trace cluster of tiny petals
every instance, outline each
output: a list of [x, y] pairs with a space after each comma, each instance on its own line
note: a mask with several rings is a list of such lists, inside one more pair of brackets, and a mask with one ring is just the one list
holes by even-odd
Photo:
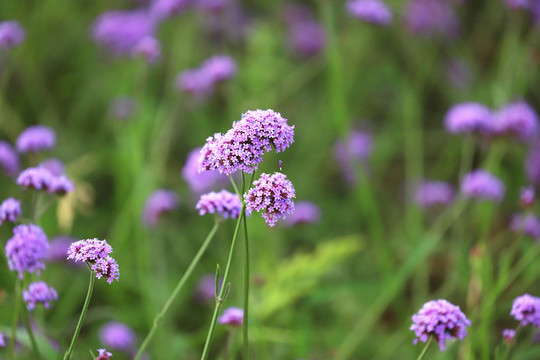
[[477, 132], [482, 132], [489, 128], [492, 120], [492, 114], [489, 108], [481, 104], [472, 102], [467, 102], [455, 105], [448, 111], [445, 117], [445, 124], [447, 131], [453, 134], [457, 134]]
[[16, 147], [19, 152], [24, 153], [33, 152], [33, 153], [53, 148], [56, 144], [56, 135], [53, 129], [49, 127], [41, 125], [35, 125], [27, 128], [20, 134], [16, 140]]
[[524, 141], [534, 138], [538, 130], [538, 116], [532, 107], [523, 101], [519, 101], [507, 105], [501, 109], [494, 115], [493, 119], [485, 130], [485, 134], [489, 136], [513, 136], [518, 139]]
[[217, 319], [220, 324], [233, 326], [234, 327], [240, 326], [243, 324], [244, 310], [236, 307], [231, 307], [227, 309], [223, 312], [223, 314]]
[[522, 233], [527, 236], [535, 240], [540, 238], [540, 221], [537, 216], [533, 213], [522, 214], [513, 216], [510, 223], [510, 228], [514, 231], [518, 233]]
[[80, 240], [72, 243], [69, 248], [67, 252], [67, 259], [73, 259], [76, 263], [77, 261], [86, 262], [92, 262], [105, 257], [109, 255], [113, 251], [111, 246], [104, 240], [99, 240], [95, 238], [95, 239]]
[[56, 291], [53, 287], [49, 287], [44, 281], [38, 281], [30, 284], [27, 290], [23, 290], [23, 300], [27, 305], [27, 309], [30, 311], [34, 310], [37, 304], [40, 303], [47, 309], [49, 309], [52, 301], [58, 300], [58, 296]]
[[455, 192], [452, 186], [446, 182], [438, 181], [427, 181], [422, 183], [417, 187], [414, 199], [416, 204], [422, 207], [427, 208], [438, 205], [444, 205], [449, 204], [453, 200]]
[[523, 326], [532, 325], [536, 327], [540, 327], [540, 298], [532, 296], [528, 294], [523, 295], [518, 297], [514, 300], [510, 314]]
[[387, 25], [392, 22], [393, 16], [391, 11], [383, 1], [379, 0], [348, 0], [346, 4], [346, 8], [350, 14], [364, 21], [375, 24], [380, 25]]
[[232, 193], [224, 189], [219, 192], [212, 192], [202, 195], [195, 208], [199, 211], [199, 215], [214, 214], [221, 216], [225, 219], [232, 218], [238, 218], [240, 214], [242, 204], [238, 195]]
[[9, 268], [14, 271], [17, 271], [20, 278], [22, 278], [25, 271], [39, 274], [41, 270], [45, 269], [44, 259], [46, 258], [49, 246], [46, 234], [39, 226], [31, 224], [27, 225], [17, 225], [13, 230], [14, 236], [6, 242], [5, 251]]
[[97, 349], [98, 353], [98, 357], [94, 360], [109, 360], [113, 355], [105, 349]]
[[418, 341], [427, 342], [431, 335], [438, 343], [441, 351], [445, 350], [446, 344], [446, 340], [454, 338], [463, 340], [467, 334], [467, 327], [472, 324], [458, 306], [452, 304], [446, 300], [442, 299], [426, 302], [417, 314], [413, 315], [412, 319], [413, 323], [410, 328], [415, 334], [416, 338], [414, 342], [415, 345]]
[[474, 170], [465, 176], [461, 185], [461, 190], [466, 197], [471, 198], [490, 200], [497, 201], [501, 201], [505, 192], [505, 187], [502, 181], [487, 171], [485, 170]]
[[97, 278], [100, 279], [103, 277], [106, 278], [108, 283], [111, 284], [114, 280], [119, 281], [119, 268], [117, 263], [115, 259], [110, 256], [106, 256], [95, 261], [91, 266], [92, 271], [95, 273]]
[[20, 201], [13, 198], [9, 198], [5, 200], [0, 204], [0, 225], [8, 221], [11, 222], [15, 222], [17, 218], [21, 215], [21, 206]]
[[18, 45], [25, 39], [26, 35], [25, 31], [21, 26], [18, 21], [11, 20], [9, 21], [0, 22], [0, 49], [4, 50], [8, 50]]
[[20, 173], [17, 179], [17, 184], [25, 188], [38, 190], [61, 195], [74, 191], [74, 184], [64, 175], [55, 176], [51, 171], [44, 167], [39, 166], [37, 167], [33, 167], [26, 169]]
[[244, 196], [246, 207], [248, 213], [255, 211], [261, 212], [265, 222], [273, 227], [279, 219], [284, 218], [289, 214], [294, 212], [294, 206], [295, 190], [291, 182], [281, 173], [277, 172], [271, 175], [263, 173], [259, 179], [253, 182], [253, 186]]

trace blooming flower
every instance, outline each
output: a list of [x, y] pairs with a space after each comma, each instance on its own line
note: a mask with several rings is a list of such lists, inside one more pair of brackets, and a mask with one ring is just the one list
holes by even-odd
[[520, 189], [520, 206], [523, 208], [528, 208], [534, 206], [535, 200], [535, 191], [534, 187], [530, 186], [528, 186]]
[[162, 215], [166, 213], [170, 212], [174, 210], [178, 207], [179, 201], [177, 194], [173, 191], [169, 190], [161, 189], [155, 191], [148, 196], [143, 210], [142, 219], [146, 226], [155, 226]]
[[456, 13], [448, 1], [432, 0], [411, 0], [408, 5], [405, 11], [405, 22], [408, 29], [412, 34], [433, 37], [443, 36], [446, 37], [453, 37], [457, 36], [459, 29], [459, 21]]
[[50, 158], [43, 161], [38, 166], [47, 169], [50, 173], [55, 176], [59, 176], [64, 174], [64, 165], [62, 161], [56, 158]]
[[66, 254], [71, 244], [77, 240], [71, 237], [67, 236], [56, 236], [51, 239], [48, 252], [47, 251], [46, 261], [51, 262], [57, 262], [66, 260]]
[[10, 176], [16, 176], [19, 172], [19, 159], [17, 154], [10, 144], [4, 141], [0, 141], [0, 165], [5, 172]]
[[266, 223], [273, 227], [278, 220], [285, 217], [294, 211], [294, 206], [295, 190], [291, 182], [281, 173], [277, 172], [271, 175], [263, 173], [259, 179], [253, 182], [253, 186], [244, 196], [247, 212], [250, 213], [254, 211], [262, 212], [262, 215]]
[[347, 0], [346, 7], [349, 13], [353, 16], [364, 21], [378, 25], [387, 25], [391, 23], [393, 18], [392, 12], [390, 10], [384, 2], [380, 0]]
[[99, 353], [97, 358], [94, 360], [109, 360], [113, 355], [109, 352], [105, 350], [107, 349], [97, 349], [98, 353]]
[[536, 327], [540, 327], [540, 298], [532, 296], [528, 294], [525, 294], [518, 297], [514, 300], [510, 314], [523, 326], [530, 324]]
[[74, 185], [65, 175], [55, 176], [47, 169], [44, 167], [40, 166], [38, 167], [25, 169], [17, 178], [17, 184], [25, 188], [33, 189], [63, 195], [74, 190]]
[[49, 287], [44, 281], [40, 281], [38, 282], [34, 282], [30, 284], [27, 290], [23, 290], [23, 300], [27, 305], [27, 309], [30, 311], [34, 310], [36, 304], [41, 303], [46, 309], [50, 309], [50, 302], [58, 300], [58, 296], [56, 291], [53, 287]]
[[443, 299], [426, 302], [417, 314], [413, 315], [412, 319], [413, 323], [410, 328], [415, 334], [416, 338], [414, 341], [414, 345], [419, 341], [426, 343], [431, 335], [438, 343], [442, 352], [446, 348], [445, 340], [454, 338], [463, 340], [467, 334], [467, 327], [472, 324], [466, 317], [459, 307]]
[[289, 45], [293, 52], [303, 57], [308, 57], [317, 55], [323, 50], [326, 44], [326, 34], [323, 26], [318, 22], [313, 20], [309, 21], [306, 20], [295, 24], [290, 27], [289, 40]]
[[492, 118], [491, 111], [485, 106], [478, 103], [466, 102], [455, 105], [447, 112], [444, 120], [447, 131], [454, 134], [471, 133], [477, 131], [483, 131], [488, 128]]
[[6, 346], [4, 336], [2, 332], [0, 332], [0, 347], [4, 347]]
[[204, 61], [200, 67], [185, 70], [178, 75], [176, 81], [176, 85], [179, 90], [186, 92], [199, 97], [204, 97], [209, 95], [213, 92], [214, 88], [218, 83], [229, 79], [235, 76], [237, 71], [237, 65], [233, 58], [227, 55], [216, 55]]
[[238, 195], [231, 193], [226, 190], [222, 190], [218, 193], [216, 192], [212, 192], [202, 195], [195, 208], [199, 211], [199, 215], [212, 214], [218, 215], [225, 219], [232, 218], [238, 218], [240, 214], [242, 205]]
[[116, 321], [112, 321], [104, 325], [100, 330], [100, 341], [106, 346], [117, 350], [128, 351], [132, 349], [135, 344], [135, 332], [131, 328], [124, 324]]
[[188, 6], [190, 2], [189, 0], [153, 0], [150, 8], [150, 12], [153, 18], [158, 21], [162, 21], [166, 19], [180, 14], [185, 11]]
[[416, 204], [424, 208], [427, 208], [438, 205], [444, 205], [448, 204], [453, 201], [454, 195], [454, 190], [452, 186], [448, 183], [440, 181], [426, 181], [417, 186], [415, 195], [414, 200]]
[[355, 162], [365, 162], [371, 154], [373, 146], [372, 136], [368, 133], [363, 131], [352, 131], [346, 139], [337, 142], [334, 147], [334, 155], [343, 172], [346, 181], [351, 184], [355, 182], [355, 174], [354, 167]]
[[161, 45], [158, 39], [152, 36], [146, 36], [139, 41], [134, 47], [132, 51], [132, 56], [136, 57], [140, 56], [148, 63], [152, 63], [156, 62], [159, 58], [161, 54]]
[[199, 172], [198, 170], [201, 147], [199, 147], [189, 152], [186, 162], [181, 173], [183, 178], [189, 186], [192, 192], [199, 194], [203, 193], [213, 188], [216, 184], [223, 183], [229, 179], [227, 177], [217, 171], [207, 171]]
[[237, 72], [237, 66], [235, 60], [231, 57], [227, 55], [216, 55], [202, 62], [202, 68], [203, 70], [211, 80], [214, 84], [221, 81], [227, 80], [235, 76]]
[[485, 170], [474, 170], [465, 176], [461, 185], [461, 190], [466, 197], [471, 198], [490, 200], [501, 201], [505, 192], [505, 187], [502, 181], [487, 171]]
[[16, 142], [16, 147], [19, 152], [24, 153], [32, 152], [34, 153], [45, 150], [48, 150], [52, 148], [56, 145], [56, 135], [53, 129], [49, 127], [40, 125], [35, 125], [27, 128], [17, 137]]
[[502, 334], [503, 338], [506, 343], [510, 343], [514, 337], [516, 333], [516, 331], [512, 329], [503, 329]]
[[8, 261], [8, 265], [11, 270], [18, 272], [19, 278], [23, 279], [24, 271], [31, 273], [35, 272], [39, 274], [41, 270], [45, 269], [44, 261], [49, 246], [46, 235], [40, 226], [31, 224], [29, 225], [18, 225], [13, 230], [14, 236], [6, 242], [5, 251]]
[[244, 310], [236, 307], [228, 307], [218, 319], [219, 324], [229, 325], [233, 327], [237, 327], [242, 325], [243, 324]]
[[26, 34], [24, 30], [21, 26], [18, 21], [11, 20], [9, 21], [0, 22], [0, 50], [8, 50], [20, 44], [25, 38]]
[[535, 137], [538, 129], [538, 117], [533, 108], [523, 101], [519, 101], [507, 105], [497, 112], [493, 120], [486, 130], [486, 134], [493, 136], [508, 136], [512, 135], [518, 139], [524, 141]]
[[532, 213], [528, 213], [524, 215], [514, 215], [511, 220], [510, 224], [510, 228], [514, 231], [528, 236], [535, 240], [540, 238], [540, 221], [536, 215]]
[[71, 244], [67, 252], [67, 260], [73, 259], [76, 262], [80, 261], [85, 262], [90, 265], [91, 269], [95, 274], [98, 279], [105, 277], [110, 285], [115, 280], [119, 281], [119, 268], [116, 260], [108, 255], [112, 252], [112, 248], [105, 240], [91, 239], [75, 241]]
[[0, 225], [6, 221], [15, 222], [17, 218], [21, 215], [21, 206], [20, 201], [13, 198], [8, 198], [1, 203], [0, 208]]
[[109, 256], [107, 256], [99, 259], [94, 262], [91, 266], [92, 271], [96, 274], [96, 279], [101, 279], [102, 277], [106, 278], [108, 283], [111, 284], [114, 280], [119, 281], [119, 268], [117, 263], [115, 259]]
[[319, 221], [321, 215], [320, 208], [315, 204], [311, 202], [307, 201], [296, 202], [294, 212], [285, 219], [285, 223], [290, 226], [293, 226], [301, 224], [309, 224], [314, 223]]

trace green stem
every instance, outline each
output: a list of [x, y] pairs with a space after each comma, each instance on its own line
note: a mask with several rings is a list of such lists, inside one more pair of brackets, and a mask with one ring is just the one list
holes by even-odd
[[22, 281], [18, 276], [15, 285], [15, 307], [13, 315], [10, 341], [8, 347], [8, 359], [13, 360], [14, 358], [14, 347], [16, 339], [16, 334], [18, 319], [20, 311], [21, 299], [21, 285]]
[[427, 352], [427, 351], [433, 340], [433, 336], [430, 336], [423, 350], [417, 359], [418, 360], [422, 360]]
[[134, 359], [135, 360], [139, 359], [153, 337], [155, 333], [161, 324], [168, 310], [188, 279], [212, 240], [219, 226], [219, 222], [216, 222], [195, 256], [191, 262], [188, 268], [180, 280], [165, 304], [160, 312], [156, 316], [154, 320], [153, 325], [139, 349]]
[[94, 286], [95, 280], [95, 275], [89, 268], [90, 272], [90, 279], [87, 294], [79, 320], [77, 325], [70, 345], [64, 356], [64, 360], [68, 360], [70, 359], [75, 346], [75, 344], [82, 326], [83, 321], [89, 306]]
[[30, 339], [32, 347], [36, 357], [36, 359], [41, 360], [42, 358], [36, 341], [30, 323], [29, 319], [29, 315], [26, 310], [22, 311], [26, 313], [22, 316], [25, 327]]
[[205, 343], [202, 355], [201, 356], [201, 360], [205, 360], [208, 358], [209, 350], [211, 344], [215, 329], [216, 324], [220, 309], [224, 301], [223, 297], [226, 289], [228, 288], [227, 283], [231, 265], [232, 263], [232, 258], [234, 253], [234, 249], [238, 235], [240, 225], [244, 217], [245, 211], [245, 203], [242, 204], [240, 215], [237, 222], [230, 249], [226, 267], [223, 279], [223, 285], [216, 300], [216, 303], [210, 326], [208, 334]]

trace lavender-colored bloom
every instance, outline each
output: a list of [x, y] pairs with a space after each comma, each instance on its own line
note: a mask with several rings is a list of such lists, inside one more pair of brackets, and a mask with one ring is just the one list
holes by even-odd
[[51, 239], [49, 248], [46, 259], [49, 262], [58, 262], [66, 260], [66, 254], [71, 244], [77, 240], [71, 237], [67, 236], [58, 236]]
[[519, 101], [507, 105], [497, 112], [485, 131], [487, 135], [496, 136], [507, 136], [514, 135], [517, 139], [525, 141], [534, 138], [538, 130], [538, 117], [535, 111], [525, 101]]
[[523, 208], [529, 208], [535, 205], [535, 191], [534, 187], [530, 186], [528, 186], [520, 189], [520, 206]]
[[158, 21], [162, 21], [166, 19], [180, 14], [186, 10], [190, 2], [189, 0], [153, 0], [150, 8], [150, 12], [153, 18]]
[[199, 211], [199, 215], [211, 214], [215, 214], [225, 219], [233, 218], [237, 219], [239, 217], [242, 205], [238, 195], [231, 193], [226, 190], [222, 190], [218, 193], [216, 192], [212, 192], [202, 195], [195, 208]]
[[21, 206], [20, 201], [13, 198], [8, 198], [1, 203], [0, 208], [0, 225], [8, 221], [15, 222], [17, 218], [21, 215]]
[[346, 8], [350, 14], [357, 18], [370, 23], [378, 25], [387, 25], [391, 23], [393, 18], [392, 12], [390, 10], [384, 2], [380, 0], [348, 0], [346, 4]]
[[216, 55], [204, 61], [201, 67], [214, 84], [221, 81], [227, 80], [235, 76], [237, 72], [237, 65], [234, 59], [227, 55]]
[[113, 349], [125, 351], [129, 351], [134, 347], [135, 343], [136, 334], [131, 328], [124, 324], [116, 321], [112, 321], [104, 325], [100, 330], [100, 340], [104, 345]]
[[438, 205], [447, 205], [453, 201], [455, 192], [452, 186], [448, 183], [440, 181], [426, 181], [417, 186], [415, 195], [414, 200], [416, 204], [424, 208], [427, 208]]
[[405, 19], [406, 25], [409, 31], [414, 35], [433, 36], [455, 37], [459, 30], [459, 21], [456, 13], [448, 1], [434, 0], [411, 0], [406, 8]]
[[18, 225], [13, 230], [14, 236], [6, 242], [5, 251], [9, 268], [14, 271], [18, 272], [19, 278], [23, 279], [24, 271], [40, 274], [40, 271], [45, 269], [44, 259], [46, 257], [49, 246], [46, 235], [40, 226], [31, 224], [29, 225]]
[[54, 180], [54, 176], [50, 172], [50, 171], [42, 167], [36, 167], [32, 168], [28, 168], [21, 172], [17, 179], [16, 183], [21, 186], [28, 189], [33, 189], [41, 191], [48, 191], [51, 187]]
[[110, 356], [111, 358], [113, 355], [105, 349], [97, 349], [98, 353], [98, 357], [94, 360], [110, 360]]
[[525, 161], [525, 168], [526, 172], [529, 182], [535, 184], [540, 185], [540, 142], [537, 142], [531, 149]]
[[71, 244], [67, 252], [67, 258], [68, 260], [72, 259], [76, 262], [80, 261], [83, 262], [94, 262], [100, 259], [108, 256], [113, 250], [111, 246], [104, 240], [99, 240], [96, 238], [90, 239], [76, 241]]
[[516, 332], [515, 330], [511, 329], [503, 329], [502, 334], [504, 340], [507, 344], [511, 342], [515, 336]]
[[132, 117], [135, 113], [137, 109], [137, 103], [135, 99], [130, 97], [119, 97], [112, 100], [109, 109], [109, 114], [116, 119], [122, 120], [126, 120]]
[[0, 141], [0, 165], [6, 173], [10, 176], [16, 176], [19, 172], [19, 159], [17, 154], [10, 144], [4, 141]]
[[147, 36], [140, 40], [134, 47], [132, 51], [132, 56], [137, 57], [142, 57], [148, 63], [155, 63], [159, 58], [161, 54], [161, 45], [158, 39], [152, 36]]
[[478, 103], [466, 102], [455, 105], [447, 112], [444, 120], [447, 131], [454, 134], [471, 133], [475, 131], [483, 131], [489, 128], [492, 117], [491, 111], [485, 106]]
[[474, 170], [465, 176], [461, 185], [461, 190], [466, 197], [471, 198], [490, 200], [501, 201], [504, 196], [505, 191], [505, 187], [502, 181], [487, 171], [485, 170]]
[[279, 153], [289, 147], [293, 143], [294, 126], [289, 126], [286, 119], [280, 114], [270, 110], [263, 110], [249, 111], [242, 115], [241, 120], [233, 123], [233, 127], [224, 135], [216, 133], [213, 137], [209, 137], [201, 152], [199, 163], [199, 171], [216, 170], [228, 175], [238, 170], [253, 174], [261, 160], [264, 152], [274, 149]]
[[415, 334], [416, 338], [413, 343], [415, 344], [419, 341], [426, 343], [431, 335], [438, 343], [441, 351], [444, 351], [446, 346], [446, 340], [454, 338], [463, 340], [467, 334], [467, 327], [472, 324], [466, 317], [459, 307], [443, 299], [426, 302], [417, 314], [413, 315], [412, 319], [413, 323], [410, 328]]
[[176, 88], [181, 91], [194, 95], [194, 96], [203, 98], [211, 94], [213, 90], [214, 84], [212, 80], [204, 70], [199, 68], [195, 68], [191, 69], [187, 69], [183, 71], [177, 76], [176, 81]]
[[56, 176], [60, 176], [64, 174], [64, 165], [62, 161], [56, 158], [50, 158], [43, 161], [39, 164], [39, 167], [42, 167], [48, 170], [52, 175]]
[[166, 213], [170, 212], [174, 210], [178, 207], [179, 201], [178, 195], [174, 191], [162, 189], [155, 191], [148, 196], [146, 202], [145, 206], [143, 210], [142, 219], [146, 226], [155, 226], [158, 222], [161, 216]]
[[348, 183], [355, 183], [355, 177], [354, 164], [357, 162], [365, 162], [371, 154], [373, 146], [373, 142], [370, 134], [363, 131], [352, 131], [346, 139], [336, 143], [334, 147], [334, 155], [343, 172], [345, 178]]
[[26, 302], [28, 311], [31, 311], [35, 309], [36, 304], [41, 303], [46, 309], [50, 309], [50, 302], [58, 300], [58, 296], [56, 291], [53, 287], [49, 287], [44, 281], [40, 281], [38, 282], [34, 282], [30, 284], [27, 290], [23, 290], [23, 301]]
[[3, 333], [1, 331], [0, 333], [0, 347], [5, 347], [6, 345]]
[[115, 259], [110, 256], [106, 256], [95, 261], [91, 266], [92, 271], [96, 274], [96, 279], [101, 279], [102, 277], [106, 278], [108, 283], [111, 284], [114, 280], [119, 281], [119, 268], [117, 263]]
[[25, 38], [26, 34], [24, 30], [21, 26], [18, 21], [10, 20], [12, 21], [8, 21], [0, 22], [0, 50], [8, 50], [20, 44]]
[[244, 310], [236, 307], [228, 307], [218, 319], [218, 323], [225, 325], [229, 325], [233, 327], [237, 327], [242, 325], [243, 324]]
[[65, 175], [61, 175], [59, 176], [53, 177], [53, 180], [49, 189], [49, 193], [54, 193], [60, 195], [64, 195], [74, 190], [74, 185]]
[[528, 294], [523, 295], [518, 297], [514, 300], [510, 314], [523, 326], [530, 324], [540, 329], [540, 298], [532, 296]]
[[289, 41], [289, 46], [294, 52], [303, 57], [313, 56], [319, 54], [324, 48], [326, 44], [326, 34], [323, 26], [318, 22], [314, 20], [304, 20], [299, 22], [294, 23], [290, 26]]
[[34, 153], [53, 148], [56, 144], [56, 135], [53, 129], [49, 127], [40, 125], [32, 126], [27, 128], [20, 134], [16, 140], [16, 147], [19, 152], [24, 153], [32, 152]]
[[154, 35], [156, 26], [155, 22], [147, 11], [143, 10], [123, 11], [115, 10], [101, 14], [94, 23], [93, 28], [92, 35], [95, 41], [101, 44], [117, 55], [130, 55], [139, 42], [146, 37]]
[[192, 192], [196, 194], [200, 194], [208, 191], [218, 184], [228, 181], [227, 177], [217, 171], [208, 171], [198, 172], [200, 152], [202, 148], [200, 147], [189, 152], [186, 162], [182, 170], [182, 176], [189, 186]]
[[[198, 300], [202, 302], [207, 303], [214, 301], [216, 297], [215, 284], [215, 275], [211, 274], [207, 274], [202, 277], [199, 282], [196, 289], [195, 295]], [[220, 291], [223, 282], [223, 278], [220, 278], [218, 291]]]
[[262, 212], [262, 216], [272, 228], [278, 220], [294, 212], [294, 206], [295, 190], [291, 182], [281, 173], [277, 172], [271, 175], [263, 173], [259, 179], [253, 182], [253, 186], [244, 196], [245, 203], [247, 212], [250, 213], [254, 211]]
[[528, 213], [523, 215], [514, 215], [511, 220], [510, 224], [510, 228], [514, 231], [528, 236], [535, 240], [540, 238], [540, 221], [536, 215], [532, 213]]
[[307, 201], [303, 201], [295, 203], [295, 211], [285, 219], [285, 223], [289, 226], [293, 226], [301, 224], [309, 224], [314, 223], [319, 221], [321, 214], [320, 208], [315, 204], [311, 202]]

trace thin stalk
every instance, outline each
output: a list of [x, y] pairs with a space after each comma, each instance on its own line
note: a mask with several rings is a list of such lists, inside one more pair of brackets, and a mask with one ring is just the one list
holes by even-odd
[[24, 310], [22, 311], [26, 313], [22, 316], [22, 317], [27, 332], [31, 342], [32, 347], [36, 357], [36, 359], [41, 360], [42, 358], [36, 341], [31, 326], [29, 319], [29, 314]]
[[[250, 276], [249, 244], [248, 235], [247, 220], [245, 212], [245, 206], [243, 206], [243, 220], [244, 228], [245, 250], [245, 260], [244, 283], [244, 297], [243, 301], [244, 303], [243, 326], [243, 360], [249, 360], [249, 353], [248, 330], [249, 326], [248, 322], [249, 302]], [[242, 189], [245, 193], [245, 186], [246, 186], [244, 173], [242, 173]]]
[[156, 316], [153, 322], [153, 325], [139, 349], [134, 359], [134, 360], [138, 360], [150, 342], [163, 320], [168, 310], [188, 279], [212, 240], [219, 226], [219, 222], [216, 222], [195, 256], [191, 262], [188, 268], [178, 283], [162, 309]]
[[8, 347], [8, 359], [13, 360], [14, 358], [14, 347], [16, 338], [16, 334], [18, 319], [20, 311], [21, 299], [21, 286], [22, 281], [18, 276], [15, 285], [15, 307], [13, 315], [11, 333], [10, 341]]
[[229, 288], [227, 285], [228, 278], [232, 262], [232, 258], [234, 253], [234, 249], [238, 235], [240, 225], [244, 217], [245, 211], [245, 205], [243, 202], [239, 218], [237, 222], [231, 245], [223, 279], [224, 286], [222, 286], [218, 296], [216, 299], [216, 303], [210, 326], [208, 334], [205, 343], [202, 355], [201, 356], [201, 360], [205, 360], [208, 358], [209, 350], [212, 340], [214, 333], [218, 315], [221, 307], [224, 301], [225, 290]]
[[418, 360], [422, 360], [427, 352], [427, 351], [433, 340], [433, 336], [430, 336], [423, 350], [417, 359]]
[[64, 360], [68, 360], [70, 359], [76, 343], [80, 330], [81, 330], [83, 321], [89, 306], [94, 286], [95, 280], [95, 274], [89, 269], [90, 275], [90, 279], [87, 294], [79, 320], [77, 325], [70, 345], [64, 356]]

